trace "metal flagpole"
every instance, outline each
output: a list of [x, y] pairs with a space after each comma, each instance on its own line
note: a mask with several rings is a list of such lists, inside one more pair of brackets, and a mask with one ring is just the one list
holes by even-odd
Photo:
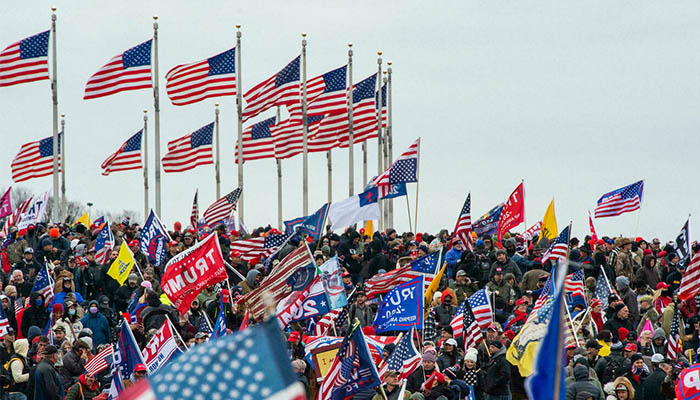
[[523, 187], [523, 200], [522, 198], [523, 204], [523, 219], [524, 229], [528, 229], [529, 227], [527, 224], [526, 220], [525, 205], [525, 195], [524, 182], [524, 178], [521, 179], [521, 184]]
[[352, 48], [352, 41], [348, 45], [348, 99], [347, 107], [348, 113], [349, 143], [348, 149], [349, 161], [349, 197], [354, 196], [354, 135], [353, 112], [353, 91], [352, 62], [353, 51]]
[[216, 179], [216, 197], [217, 199], [221, 198], [220, 189], [220, 185], [221, 181], [220, 176], [220, 151], [219, 128], [219, 105], [218, 101], [215, 105], [215, 131], [216, 153], [215, 171]]
[[144, 219], [147, 218], [149, 209], [149, 197], [148, 174], [148, 156], [147, 127], [147, 123], [148, 119], [147, 114], [148, 110], [144, 108], [143, 113], [143, 119], [144, 121], [142, 133], [143, 159], [143, 167], [144, 189]]
[[[153, 53], [154, 57], [153, 64], [153, 74], [154, 114], [155, 114], [154, 121], [155, 127], [154, 131], [155, 161], [155, 209], [157, 214], [161, 216], [161, 175], [160, 144], [160, 111], [159, 107], [158, 66], [158, 16], [154, 14], [153, 19], [154, 21], [153, 26], [154, 30], [153, 43]], [[145, 214], [144, 218], [148, 216]]]
[[60, 145], [61, 171], [61, 221], [63, 221], [67, 218], [66, 211], [66, 196], [65, 177], [66, 169], [65, 146], [65, 114], [61, 114], [61, 134]]
[[328, 191], [327, 196], [328, 198], [327, 202], [330, 203], [332, 202], [332, 150], [329, 149], [327, 152], [327, 183], [328, 187], [327, 189]]
[[58, 131], [58, 98], [57, 75], [57, 62], [56, 39], [56, 22], [57, 18], [56, 13], [57, 8], [52, 6], [51, 25], [52, 51], [52, 75], [51, 82], [53, 107], [52, 111], [53, 133], [52, 149], [53, 153], [53, 207], [52, 218], [61, 217], [59, 205], [59, 183], [58, 162], [59, 154]]
[[306, 33], [302, 33], [301, 68], [302, 66], [302, 112], [303, 134], [303, 215], [308, 215], [308, 131], [307, 108], [307, 93], [306, 70], [306, 47], [307, 43], [306, 38]]
[[241, 191], [237, 205], [237, 209], [239, 220], [239, 228], [242, 224], [244, 216], [244, 197], [245, 193], [243, 183], [242, 131], [242, 98], [241, 91], [242, 87], [241, 80], [241, 30], [240, 32], [241, 25], [237, 23], [236, 28], [236, 66], [235, 64], [237, 90], [236, 91], [237, 116], [238, 140], [238, 155], [237, 159], [238, 175], [238, 185]]
[[368, 181], [368, 166], [367, 162], [368, 158], [367, 149], [367, 143], [365, 139], [362, 143], [363, 159], [363, 181], [361, 185], [362, 189], [363, 190]]
[[[387, 103], [388, 109], [387, 122], [387, 126], [385, 134], [386, 140], [388, 144], [388, 159], [387, 166], [392, 165], [393, 161], [393, 141], [392, 120], [393, 116], [392, 103], [393, 98], [392, 89], [392, 62], [388, 60], [387, 65]], [[394, 208], [393, 199], [388, 199], [389, 219], [387, 223], [390, 227], [394, 227]]]
[[416, 173], [417, 177], [416, 188], [416, 194], [415, 211], [414, 226], [417, 234], [418, 228], [418, 202], [419, 184], [420, 180], [419, 176], [420, 168], [420, 140], [419, 143], [417, 151], [417, 169]]
[[[390, 165], [388, 162], [388, 152], [387, 133], [385, 128], [384, 139], [382, 144], [383, 152], [383, 166], [387, 169]], [[390, 200], [388, 199], [383, 201], [384, 205], [383, 210], [383, 217], [385, 228], [389, 226], [389, 210], [390, 208], [389, 204]], [[379, 110], [381, 118], [380, 119], [380, 127], [383, 123], [383, 119], [384, 109], [383, 104], [387, 101], [383, 98], [379, 105]], [[383, 86], [388, 84], [387, 72], [384, 70]], [[380, 89], [380, 96], [383, 96], [383, 94]]]
[[[276, 158], [277, 172], [277, 194], [278, 196], [277, 200], [278, 212], [277, 216], [278, 222], [278, 230], [283, 233], [283, 217], [282, 194], [282, 168], [281, 159]], [[280, 108], [278, 105], [277, 109], [276, 122], [279, 123], [280, 119]]]
[[[377, 131], [378, 137], [378, 163], [377, 176], [381, 175], [384, 170], [383, 166], [382, 147], [382, 115], [381, 113], [382, 95], [381, 91], [382, 87], [382, 57], [381, 59], [382, 51], [377, 52], [378, 57], [377, 61], [378, 65], [378, 71], [376, 76], [377, 94], [377, 123], [378, 127]], [[379, 231], [383, 230], [383, 205], [381, 200], [378, 200], [377, 203], [379, 208], [378, 227]]]

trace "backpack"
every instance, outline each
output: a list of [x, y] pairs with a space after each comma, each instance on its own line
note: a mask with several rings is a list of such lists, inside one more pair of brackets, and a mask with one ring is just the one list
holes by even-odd
[[9, 361], [2, 365], [2, 367], [0, 370], [0, 383], [4, 391], [10, 391], [14, 385], [14, 382], [10, 368], [10, 365], [13, 361], [18, 360], [22, 363], [24, 370], [24, 360], [20, 357], [14, 355]]
[[617, 358], [607, 357], [607, 364], [605, 368], [601, 377], [600, 378], [601, 384], [605, 385], [606, 383], [611, 382], [619, 376], [621, 376], [623, 371], [622, 367], [621, 360]]

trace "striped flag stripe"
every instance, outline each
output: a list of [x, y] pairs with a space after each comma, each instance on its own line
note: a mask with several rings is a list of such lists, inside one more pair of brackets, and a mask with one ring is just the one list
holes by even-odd
[[[49, 31], [44, 31], [19, 41], [8, 46], [0, 52], [0, 87], [10, 86], [23, 83], [49, 79], [48, 60], [48, 47]], [[25, 46], [25, 59], [22, 58], [22, 47]]]
[[700, 252], [694, 255], [689, 264], [681, 281], [679, 292], [680, 298], [684, 300], [692, 298], [700, 291]]
[[[52, 136], [46, 139], [25, 144], [20, 149], [19, 153], [16, 155], [11, 164], [12, 177], [15, 182], [21, 182], [33, 178], [48, 176], [53, 174], [53, 153], [42, 157], [40, 147], [44, 141], [48, 141], [48, 146], [53, 146]], [[61, 158], [59, 153], [58, 160], [58, 172], [61, 172]], [[59, 144], [61, 138], [59, 133]]]
[[[216, 97], [236, 94], [235, 51], [235, 47], [207, 59], [174, 67], [166, 75], [166, 89], [172, 104], [180, 106], [195, 103], [210, 97]], [[210, 67], [210, 61], [214, 64]]]
[[122, 53], [112, 58], [89, 78], [85, 88], [84, 99], [90, 99], [102, 97], [128, 90], [147, 89], [152, 87], [151, 68], [151, 48], [152, 40], [150, 39], [140, 44], [128, 49]]

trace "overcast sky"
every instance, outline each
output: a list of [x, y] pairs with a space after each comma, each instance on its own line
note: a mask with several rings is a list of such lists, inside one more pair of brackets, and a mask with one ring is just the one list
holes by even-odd
[[[237, 176], [233, 155], [236, 133], [235, 98], [210, 99], [185, 107], [173, 107], [164, 91], [164, 74], [173, 66], [207, 58], [235, 45], [235, 23], [243, 24], [242, 69], [244, 91], [273, 74], [300, 52], [300, 32], [308, 32], [308, 76], [312, 77], [347, 63], [347, 42], [355, 43], [354, 81], [376, 72], [376, 51], [381, 49], [394, 66], [394, 155], [398, 155], [418, 136], [422, 137], [418, 232], [452, 228], [466, 196], [471, 190], [473, 219], [507, 197], [521, 179], [525, 179], [527, 225], [541, 219], [549, 201], [554, 197], [560, 229], [572, 219], [575, 236], [588, 233], [587, 213], [602, 193], [645, 178], [645, 192], [641, 212], [594, 221], [599, 234], [675, 238], [689, 213], [700, 216], [697, 179], [700, 120], [700, 4], [696, 1], [535, 1], [439, 2], [216, 1], [165, 1], [76, 2], [58, 1], [59, 112], [67, 114], [67, 197], [95, 204], [95, 209], [143, 210], [143, 180], [140, 170], [101, 176], [100, 163], [142, 125], [142, 109], [153, 111], [151, 90], [131, 91], [89, 101], [82, 100], [86, 80], [113, 56], [152, 37], [152, 14], [160, 16], [161, 146], [164, 155], [166, 142], [189, 133], [212, 121], [215, 101], [221, 102], [222, 193], [236, 188]], [[51, 100], [49, 80], [0, 89], [0, 125], [2, 132], [0, 187], [11, 183], [10, 163], [22, 144], [51, 134]], [[185, 173], [163, 174], [162, 218], [169, 227], [174, 220], [187, 221], [195, 188], [199, 188], [201, 209], [215, 200], [214, 166], [201, 166]], [[259, 160], [245, 164], [245, 220], [249, 227], [277, 222], [275, 161]], [[0, 48], [50, 27], [50, 2], [5, 0], [0, 18]], [[302, 215], [302, 158], [283, 160], [284, 219]], [[310, 154], [310, 210], [316, 210], [327, 198], [325, 153]], [[333, 200], [347, 198], [348, 158], [347, 150], [333, 150]], [[399, 231], [408, 230], [404, 199], [396, 203], [396, 225]], [[50, 176], [19, 184], [37, 192], [52, 188]], [[356, 194], [362, 181], [361, 149], [355, 146]], [[376, 173], [376, 139], [369, 142], [369, 174]], [[150, 157], [153, 161], [153, 124], [149, 124]], [[411, 208], [415, 206], [415, 184], [409, 184]]]

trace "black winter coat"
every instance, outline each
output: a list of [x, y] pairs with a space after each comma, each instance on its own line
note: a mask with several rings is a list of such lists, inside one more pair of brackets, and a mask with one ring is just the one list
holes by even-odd
[[490, 395], [507, 395], [509, 391], [511, 377], [510, 376], [510, 365], [505, 357], [506, 351], [505, 347], [502, 347], [498, 352], [494, 353], [486, 368], [485, 385], [484, 392]]
[[34, 301], [41, 296], [43, 301], [43, 296], [38, 292], [32, 292], [30, 296], [30, 306], [24, 311], [20, 329], [23, 336], [28, 338], [29, 327], [36, 326], [43, 330], [47, 325], [49, 314], [44, 304], [37, 306]]

